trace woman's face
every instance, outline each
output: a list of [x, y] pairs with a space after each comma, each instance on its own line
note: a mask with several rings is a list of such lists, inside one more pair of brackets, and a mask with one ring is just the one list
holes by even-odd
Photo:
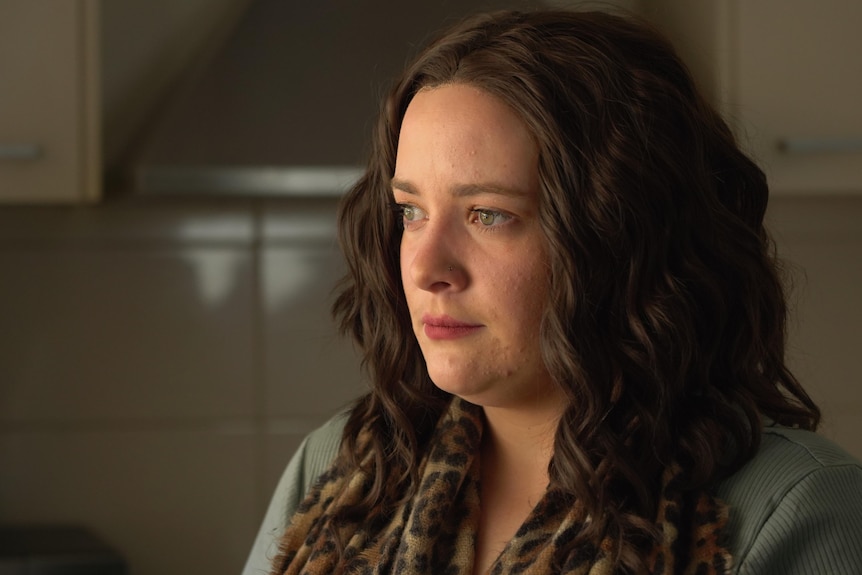
[[540, 322], [546, 300], [549, 274], [546, 244], [538, 219], [539, 198], [538, 151], [524, 123], [505, 103], [485, 92], [466, 84], [450, 84], [422, 90], [410, 102], [401, 128], [393, 186], [394, 200], [402, 212], [404, 228], [400, 253], [401, 275], [413, 326], [432, 380], [439, 388], [485, 407], [515, 407], [549, 401], [556, 395], [540, 353]]

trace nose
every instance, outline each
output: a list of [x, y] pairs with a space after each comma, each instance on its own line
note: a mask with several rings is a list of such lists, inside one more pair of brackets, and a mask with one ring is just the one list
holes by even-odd
[[421, 230], [414, 232], [405, 232], [402, 237], [401, 252], [402, 266], [407, 266], [404, 280], [409, 280], [419, 289], [436, 293], [447, 291], [461, 291], [468, 285], [468, 275], [465, 265], [466, 245], [458, 231], [447, 226], [442, 222], [429, 221]]

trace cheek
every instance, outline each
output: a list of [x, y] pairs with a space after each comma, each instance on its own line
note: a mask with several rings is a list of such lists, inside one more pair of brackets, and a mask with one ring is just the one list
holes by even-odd
[[401, 281], [401, 289], [404, 295], [408, 305], [408, 310], [412, 310], [412, 304], [415, 288], [409, 276], [410, 274], [410, 261], [412, 261], [412, 256], [406, 248], [402, 245], [400, 249], [399, 258], [400, 275]]
[[542, 260], [539, 265], [532, 267], [520, 281], [516, 283], [517, 296], [521, 303], [522, 314], [528, 319], [530, 325], [537, 326], [541, 323], [541, 317], [547, 303], [549, 291], [549, 276], [547, 267]]
[[406, 288], [407, 286], [407, 272], [409, 268], [408, 263], [409, 256], [408, 251], [404, 244], [403, 239], [399, 244], [399, 271], [403, 286]]
[[541, 317], [548, 295], [548, 283], [545, 267], [536, 268], [532, 267], [508, 273], [496, 274], [493, 283], [496, 287], [496, 298], [500, 305], [499, 311], [521, 328], [533, 332], [541, 321]]
[[[515, 295], [520, 303], [519, 307], [522, 320], [525, 324], [534, 328], [540, 324], [542, 312], [544, 309], [547, 298], [547, 290], [543, 282], [533, 281], [528, 281], [519, 285], [516, 291]], [[536, 331], [532, 329], [529, 331]]]

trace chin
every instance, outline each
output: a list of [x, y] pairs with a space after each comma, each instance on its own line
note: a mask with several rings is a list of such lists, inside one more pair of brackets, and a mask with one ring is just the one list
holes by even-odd
[[462, 398], [473, 403], [476, 403], [475, 399], [483, 394], [483, 386], [478, 385], [475, 379], [449, 373], [440, 373], [429, 370], [429, 376], [436, 387], [445, 392]]
[[486, 388], [477, 387], [474, 382], [453, 382], [445, 380], [439, 384], [432, 377], [432, 380], [437, 388], [453, 396], [455, 396], [469, 403], [483, 407], [491, 407], [497, 405], [500, 399], [493, 391]]

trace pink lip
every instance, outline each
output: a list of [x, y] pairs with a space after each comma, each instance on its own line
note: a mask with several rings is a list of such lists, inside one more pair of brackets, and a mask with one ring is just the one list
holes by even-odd
[[429, 339], [436, 340], [449, 340], [456, 339], [470, 335], [476, 332], [483, 326], [476, 324], [472, 324], [458, 320], [446, 315], [434, 316], [425, 313], [422, 318], [424, 332]]

